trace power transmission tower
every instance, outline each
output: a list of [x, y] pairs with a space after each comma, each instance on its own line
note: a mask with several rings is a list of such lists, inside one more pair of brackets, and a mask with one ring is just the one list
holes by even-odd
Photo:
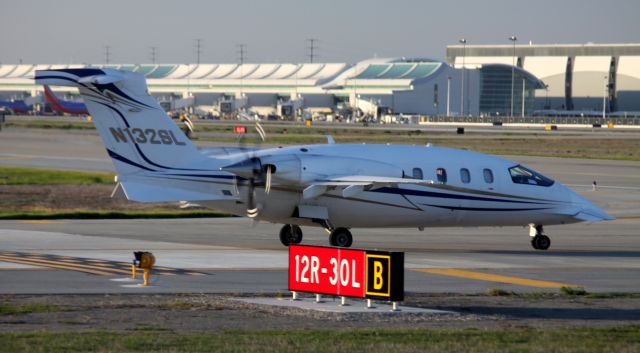
[[237, 46], [238, 48], [237, 53], [240, 64], [242, 64], [245, 62], [246, 56], [246, 44], [238, 44]]
[[108, 45], [107, 45], [103, 48], [105, 48], [105, 63], [108, 64], [110, 63], [111, 54], [110, 49], [112, 48]]
[[200, 62], [200, 58], [202, 51], [202, 39], [196, 39], [195, 42], [196, 60], [196, 62], [199, 66]]
[[157, 47], [153, 46], [151, 47], [150, 48], [151, 52], [150, 54], [152, 63], [155, 64], [156, 62]]
[[318, 41], [318, 39], [312, 38], [306, 40], [309, 44], [308, 47], [309, 51], [309, 55], [310, 63], [313, 63], [315, 58], [317, 57], [317, 49], [318, 49], [316, 44]]

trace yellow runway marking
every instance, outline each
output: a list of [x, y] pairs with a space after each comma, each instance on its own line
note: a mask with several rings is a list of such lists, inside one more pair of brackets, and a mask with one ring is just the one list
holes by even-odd
[[104, 275], [108, 276], [115, 274], [107, 272], [94, 270], [91, 269], [79, 268], [75, 266], [67, 266], [60, 264], [39, 264], [38, 261], [32, 261], [13, 258], [7, 258], [0, 255], [0, 261], [11, 262], [25, 264], [29, 265], [49, 267], [53, 268], [69, 270], [84, 272], [97, 275]]
[[[49, 268], [66, 269], [102, 275], [116, 275], [121, 274], [130, 275], [131, 271], [131, 264], [127, 263], [97, 259], [76, 258], [65, 256], [52, 255], [35, 253], [17, 253], [0, 251], [0, 262], [11, 262]], [[187, 270], [164, 267], [152, 269], [155, 274], [172, 276], [177, 275], [207, 275], [203, 273], [199, 273], [192, 269]]]
[[[63, 266], [69, 269], [74, 269], [79, 271], [83, 271], [87, 270], [91, 271], [95, 271], [110, 275], [113, 275], [117, 273], [130, 274], [130, 271], [96, 266], [87, 265], [56, 261], [31, 258], [24, 258], [16, 259], [16, 258], [1, 256], [0, 254], [0, 260], [3, 260], [11, 262], [15, 260], [19, 260], [24, 262], [28, 262], [33, 265], [45, 266], [52, 267]], [[110, 271], [110, 273], [104, 272], [102, 271]]]
[[65, 224], [66, 222], [61, 221], [43, 220], [19, 220], [21, 221], [16, 221], [20, 223], [35, 224]]
[[455, 277], [486, 281], [503, 283], [534, 287], [545, 288], [579, 287], [578, 285], [547, 281], [529, 279], [518, 277], [507, 276], [491, 274], [448, 268], [435, 268], [431, 269], [414, 269], [414, 271], [422, 272], [441, 275]]

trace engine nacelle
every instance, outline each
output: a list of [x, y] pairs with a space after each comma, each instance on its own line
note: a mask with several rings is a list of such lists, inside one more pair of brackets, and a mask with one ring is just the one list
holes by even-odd
[[402, 168], [389, 164], [367, 159], [357, 158], [348, 158], [336, 156], [296, 155], [288, 155], [284, 156], [266, 156], [261, 158], [263, 167], [270, 165], [274, 167], [272, 177], [274, 182], [285, 184], [308, 185], [316, 181], [327, 179], [329, 177], [357, 175], [368, 176], [376, 176], [402, 178]]

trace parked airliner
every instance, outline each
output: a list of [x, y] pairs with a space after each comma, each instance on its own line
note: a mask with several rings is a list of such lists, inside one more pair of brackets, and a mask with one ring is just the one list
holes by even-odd
[[329, 241], [332, 246], [349, 247], [354, 240], [349, 229], [360, 227], [407, 227], [528, 226], [532, 247], [545, 251], [550, 245], [549, 237], [543, 234], [543, 226], [587, 221], [594, 222], [613, 219], [601, 209], [563, 185], [515, 162], [492, 156], [461, 150], [429, 146], [337, 144], [330, 137], [327, 144], [281, 147], [249, 151], [239, 148], [197, 149], [148, 93], [144, 76], [134, 73], [108, 69], [86, 68], [36, 71], [36, 81], [40, 84], [78, 87], [118, 173], [114, 195], [141, 202], [158, 202], [187, 201], [264, 221], [284, 224], [280, 232], [280, 240], [285, 245], [302, 242], [301, 226], [320, 226], [330, 232]]
[[62, 100], [55, 96], [53, 92], [46, 84], [44, 87], [44, 93], [46, 101], [50, 104], [51, 108], [56, 111], [61, 113], [65, 113], [75, 115], [87, 115], [89, 114], [86, 107], [84, 103], [80, 102], [75, 102]]

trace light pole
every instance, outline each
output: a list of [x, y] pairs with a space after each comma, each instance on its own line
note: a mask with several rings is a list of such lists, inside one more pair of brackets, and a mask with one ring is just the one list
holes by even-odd
[[466, 45], [467, 41], [464, 37], [458, 41], [463, 45], [463, 51], [462, 68], [461, 89], [461, 103], [460, 114], [464, 116], [464, 91], [465, 71], [465, 67]]
[[522, 98], [521, 115], [523, 119], [525, 116], [525, 80], [523, 77], [522, 82]]
[[512, 70], [511, 91], [511, 99], [510, 116], [513, 118], [514, 95], [514, 86], [515, 66], [515, 47], [517, 39], [518, 38], [514, 35], [510, 37], [509, 36], [509, 40], [513, 42], [513, 51], [512, 66]]
[[446, 115], [449, 116], [450, 116], [450, 90], [451, 76], [448, 76], [447, 79], [447, 98]]
[[608, 76], [604, 76], [604, 84], [605, 82], [603, 97], [602, 116], [603, 120], [606, 119], [606, 100], [608, 92]]

